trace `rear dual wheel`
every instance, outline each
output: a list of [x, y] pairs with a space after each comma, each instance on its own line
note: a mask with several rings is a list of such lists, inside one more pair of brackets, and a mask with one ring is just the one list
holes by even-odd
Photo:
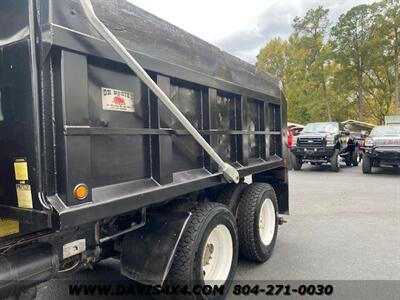
[[248, 187], [248, 184], [244, 183], [245, 182], [241, 182], [238, 184], [227, 184], [220, 192], [218, 197], [217, 202], [225, 205], [230, 209], [234, 216], [238, 215], [237, 214], [237, 209], [242, 195], [244, 190]]
[[[243, 257], [255, 262], [264, 262], [271, 257], [276, 242], [278, 227], [278, 219], [277, 215], [278, 209], [276, 195], [272, 186], [265, 183], [254, 183], [250, 185], [244, 184], [227, 186], [221, 197], [226, 196], [223, 204], [206, 202], [200, 203], [190, 208], [192, 215], [175, 252], [175, 257], [168, 276], [167, 282], [180, 284], [192, 288], [196, 285], [219, 285], [224, 284], [224, 291], [228, 292], [236, 270], [239, 250]], [[214, 297], [198, 295], [195, 299], [213, 299]], [[216, 298], [221, 298], [218, 294]]]
[[239, 237], [239, 246], [241, 256], [253, 262], [262, 263], [266, 261], [271, 257], [276, 241], [278, 230], [278, 208], [276, 195], [272, 185], [265, 183], [253, 183], [247, 187], [243, 193], [238, 207], [237, 218]]
[[[236, 271], [238, 255], [238, 236], [235, 218], [230, 210], [224, 204], [204, 202], [198, 204], [190, 209], [192, 215], [188, 222], [187, 226], [179, 243], [176, 250], [174, 259], [168, 277], [168, 282], [175, 284], [184, 285], [191, 289], [197, 285], [224, 285], [224, 291], [228, 292], [230, 286]], [[195, 299], [213, 299], [222, 295], [211, 296], [199, 295]]]
[[262, 263], [268, 260], [272, 254], [276, 241], [278, 230], [278, 211], [277, 198], [274, 189], [270, 184], [264, 183], [254, 183], [249, 185], [245, 184], [241, 184], [237, 185], [233, 184], [227, 186], [221, 193], [218, 201], [226, 205], [231, 208], [233, 213], [236, 217], [239, 234], [239, 251], [242, 257], [254, 262]]

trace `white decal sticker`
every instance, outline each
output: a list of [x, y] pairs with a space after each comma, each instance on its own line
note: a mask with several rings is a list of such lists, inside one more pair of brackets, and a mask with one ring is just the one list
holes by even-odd
[[107, 110], [123, 112], [135, 112], [133, 92], [123, 91], [107, 88], [102, 88], [102, 106], [103, 110]]

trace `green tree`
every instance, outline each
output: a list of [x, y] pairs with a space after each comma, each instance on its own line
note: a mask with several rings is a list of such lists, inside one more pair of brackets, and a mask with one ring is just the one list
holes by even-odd
[[[384, 123], [384, 116], [390, 114], [391, 110], [395, 82], [394, 69], [394, 59], [391, 51], [392, 47], [391, 42], [384, 30], [384, 28], [379, 21], [379, 15], [377, 14], [374, 21], [367, 44], [368, 48], [371, 50], [368, 54], [368, 63], [364, 71], [364, 78], [366, 94], [365, 101], [366, 102], [368, 115], [380, 123]], [[376, 8], [375, 4], [373, 8]]]
[[270, 41], [265, 47], [261, 49], [257, 59], [256, 67], [261, 70], [274, 76], [281, 80], [284, 85], [286, 84], [286, 77], [285, 79], [287, 64], [289, 59], [287, 51], [288, 43], [280, 38], [275, 38]]
[[[364, 73], [368, 63], [368, 57], [371, 50], [368, 43], [373, 23], [373, 12], [370, 5], [358, 5], [349, 10], [348, 12], [340, 16], [338, 23], [332, 28], [331, 33], [334, 43], [335, 58], [341, 67], [341, 71], [337, 75], [345, 76], [349, 81], [349, 83], [355, 82], [355, 87], [347, 86], [357, 94], [359, 120], [364, 120], [365, 116], [364, 91], [365, 91], [364, 78]], [[356, 80], [352, 80], [354, 77]]]
[[287, 40], [276, 38], [270, 41], [260, 52], [257, 62], [258, 68], [275, 76], [283, 82], [284, 92], [288, 102], [288, 116], [291, 121], [302, 123], [313, 121], [335, 120], [339, 121], [350, 118], [382, 123], [385, 115], [391, 114], [393, 107], [395, 112], [399, 114], [400, 82], [400, 2], [396, 0], [382, 0], [371, 5], [358, 5], [341, 15], [334, 27], [330, 28], [328, 16], [329, 11], [321, 7], [309, 10], [304, 17], [296, 17], [293, 22], [293, 32]]
[[399, 92], [400, 94], [399, 71], [400, 39], [400, 2], [397, 0], [384, 0], [375, 4], [378, 13], [375, 22], [378, 29], [377, 31], [380, 35], [380, 36], [387, 40], [388, 44], [389, 54], [391, 59], [393, 63], [394, 75], [394, 106], [395, 114], [400, 114]]
[[[327, 120], [332, 120], [332, 112], [330, 96], [328, 89], [330, 73], [329, 75], [332, 52], [332, 46], [330, 42], [325, 43], [325, 38], [329, 31], [329, 19], [328, 17], [329, 11], [320, 6], [318, 8], [309, 10], [303, 18], [295, 17], [293, 24], [295, 39], [291, 39], [295, 42], [296, 49], [302, 49], [308, 53], [305, 61], [306, 71], [306, 79], [312, 89], [311, 102], [318, 107]], [[320, 103], [323, 103], [324, 109], [321, 109]]]
[[258, 69], [270, 74], [282, 81], [283, 87], [283, 92], [287, 98], [289, 111], [288, 110], [289, 119], [294, 122], [308, 122], [311, 117], [307, 107], [308, 93], [309, 89], [305, 87], [306, 82], [304, 74], [305, 70], [304, 62], [305, 58], [308, 54], [302, 49], [294, 50], [293, 42], [285, 41], [279, 38], [277, 38], [270, 41], [265, 47], [261, 49], [257, 59], [256, 65]]
[[288, 100], [288, 118], [294, 122], [299, 123], [307, 123], [311, 121], [314, 114], [314, 107], [310, 104], [311, 100], [311, 91], [310, 84], [307, 78], [306, 71], [307, 73], [307, 67], [305, 62], [308, 56], [308, 49], [296, 48], [298, 38], [294, 36], [291, 36], [287, 44], [287, 55], [288, 59], [285, 72], [285, 78], [286, 82], [285, 87], [285, 94]]

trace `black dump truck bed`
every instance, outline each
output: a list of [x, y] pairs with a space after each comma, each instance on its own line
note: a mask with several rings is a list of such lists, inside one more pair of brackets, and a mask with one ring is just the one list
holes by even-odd
[[[9, 203], [11, 207], [3, 211], [19, 215], [15, 189], [14, 159], [27, 159], [33, 206], [36, 211], [42, 208], [38, 198], [39, 187], [55, 208], [58, 218], [49, 221], [40, 211], [36, 216], [42, 223], [52, 221], [62, 228], [90, 222], [98, 218], [121, 213], [203, 187], [221, 183], [221, 177], [208, 157], [173, 117], [120, 61], [118, 57], [88, 24], [78, 1], [38, 1], [41, 18], [34, 27], [42, 42], [36, 46], [36, 73], [33, 79], [32, 50], [29, 33], [28, 2], [3, 1], [0, 18], [1, 28], [7, 28], [6, 32], [1, 32], [2, 89], [1, 160], [7, 171], [2, 171], [2, 185], [1, 204]], [[225, 160], [237, 166], [242, 177], [283, 164], [282, 143], [283, 109], [278, 81], [259, 72], [251, 65], [234, 57], [125, 1], [93, 1], [97, 14], [151, 74], [157, 82]], [[130, 92], [134, 103], [131, 112], [103, 110], [102, 97], [106, 90]], [[87, 184], [92, 192], [85, 202], [80, 202], [72, 196], [74, 187], [81, 183]]]
[[[38, 232], [60, 232], [155, 205], [186, 194], [227, 184], [222, 173], [210, 157], [148, 88], [129, 68], [88, 22], [78, 0], [32, 0], [26, 1], [0, 0], [0, 188], [0, 246]], [[279, 209], [281, 213], [288, 213], [286, 157], [287, 153], [286, 118], [286, 103], [281, 94], [279, 82], [272, 77], [260, 72], [253, 66], [166, 22], [123, 0], [93, 0], [93, 5], [98, 16], [118, 38], [224, 161], [235, 167], [242, 178], [249, 175], [259, 176], [272, 183], [278, 191]], [[76, 198], [78, 187], [88, 187], [88, 194], [82, 201]]]

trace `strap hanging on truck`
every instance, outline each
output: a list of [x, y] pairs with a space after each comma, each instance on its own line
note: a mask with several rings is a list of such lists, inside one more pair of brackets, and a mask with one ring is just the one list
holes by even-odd
[[95, 13], [90, 0], [79, 0], [83, 8], [84, 12], [90, 23], [96, 30], [112, 47], [120, 56], [131, 69], [161, 101], [172, 113], [199, 144], [218, 165], [227, 181], [238, 183], [239, 181], [239, 173], [235, 168], [222, 160], [222, 159], [207, 142], [202, 136], [176, 106], [154, 81], [111, 31], [101, 22]]

